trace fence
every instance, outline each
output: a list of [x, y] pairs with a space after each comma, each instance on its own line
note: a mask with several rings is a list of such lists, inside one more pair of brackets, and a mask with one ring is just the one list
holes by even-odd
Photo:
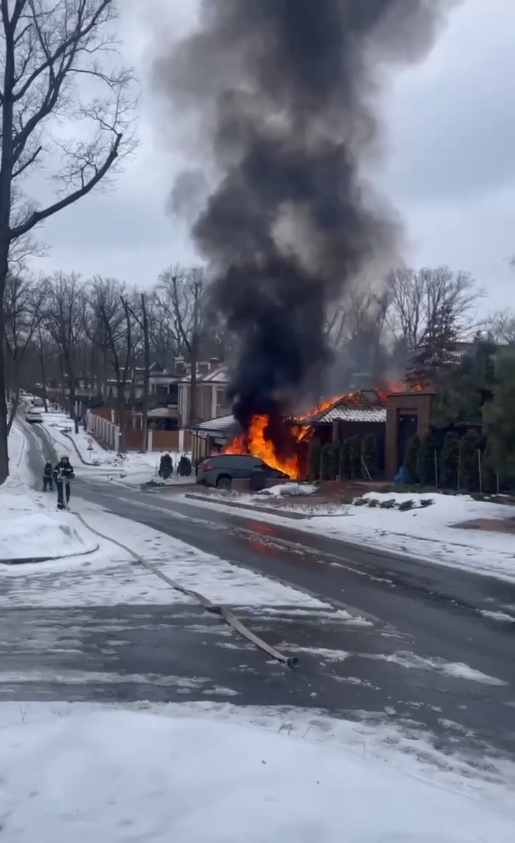
[[[116, 421], [115, 411], [107, 408], [99, 408], [94, 411], [88, 410], [87, 415], [87, 427], [99, 442], [110, 449], [119, 451], [120, 429]], [[191, 450], [192, 436], [189, 430], [154, 430], [150, 427], [148, 431], [147, 451], [173, 451], [182, 452]], [[129, 427], [125, 430], [125, 446], [127, 450], [143, 450], [143, 431]]]

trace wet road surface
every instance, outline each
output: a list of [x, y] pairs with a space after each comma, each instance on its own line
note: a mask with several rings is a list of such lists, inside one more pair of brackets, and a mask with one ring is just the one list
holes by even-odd
[[[234, 563], [278, 579], [316, 595], [333, 606], [333, 611], [296, 613], [288, 610], [238, 611], [252, 629], [269, 642], [301, 657], [300, 670], [293, 672], [273, 663], [225, 626], [196, 607], [165, 606], [71, 609], [67, 610], [9, 609], [0, 615], [1, 698], [18, 699], [217, 700], [243, 704], [318, 707], [353, 717], [371, 716], [432, 730], [441, 745], [483, 752], [489, 747], [515, 757], [515, 624], [484, 617], [480, 611], [502, 612], [515, 618], [515, 586], [495, 580], [298, 531], [294, 525], [282, 527], [214, 509], [170, 495], [137, 491], [79, 478], [73, 493], [114, 513], [152, 527]], [[31, 468], [40, 473], [43, 456], [49, 453], [44, 434], [29, 433]], [[366, 619], [368, 625], [350, 622], [341, 609]], [[50, 639], [56, 646], [41, 645]]]

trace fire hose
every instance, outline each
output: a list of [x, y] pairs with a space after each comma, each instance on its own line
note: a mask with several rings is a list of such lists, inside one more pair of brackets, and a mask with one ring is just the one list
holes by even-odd
[[298, 668], [299, 663], [298, 657], [285, 655], [251, 631], [236, 615], [224, 606], [213, 603], [202, 594], [194, 590], [183, 587], [161, 571], [153, 564], [145, 560], [129, 548], [120, 542], [105, 535], [89, 525], [79, 513], [74, 513], [86, 529], [103, 539], [117, 545], [131, 556], [133, 560], [161, 579], [168, 585], [179, 592], [196, 600], [204, 608], [211, 613], [220, 617], [238, 633], [274, 659], [292, 669]]

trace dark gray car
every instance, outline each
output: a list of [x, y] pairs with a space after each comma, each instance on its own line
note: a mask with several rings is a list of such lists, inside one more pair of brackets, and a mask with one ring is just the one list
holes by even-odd
[[217, 454], [206, 459], [199, 465], [196, 483], [223, 489], [231, 489], [233, 479], [254, 480], [253, 486], [257, 489], [263, 488], [267, 478], [288, 478], [281, 472], [272, 468], [260, 459], [244, 454]]

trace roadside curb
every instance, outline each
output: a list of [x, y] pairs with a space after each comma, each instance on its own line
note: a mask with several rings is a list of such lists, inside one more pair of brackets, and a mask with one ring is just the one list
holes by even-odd
[[225, 506], [257, 512], [261, 512], [295, 520], [307, 520], [313, 517], [311, 514], [298, 513], [289, 511], [287, 512], [276, 508], [268, 507], [255, 506], [251, 504], [240, 503], [235, 501], [225, 501], [215, 500], [210, 497], [197, 494], [186, 493], [184, 497], [191, 499], [214, 504], [221, 504]]
[[80, 460], [84, 465], [91, 465], [85, 461], [82, 456], [72, 436], [71, 436], [67, 433], [63, 431], [60, 431], [63, 436], [64, 436], [70, 441]]
[[154, 483], [148, 482], [146, 483], [135, 484], [140, 488], [141, 491], [154, 492], [158, 493], [165, 492], [171, 489], [175, 490], [191, 486], [194, 489], [196, 485], [195, 482], [189, 483], [166, 484], [162, 483]]
[[38, 564], [51, 561], [56, 562], [89, 555], [98, 551], [101, 545], [97, 544], [96, 546], [90, 549], [75, 553], [58, 556], [30, 557], [20, 558], [0, 559], [0, 565], [15, 566], [25, 564]]

